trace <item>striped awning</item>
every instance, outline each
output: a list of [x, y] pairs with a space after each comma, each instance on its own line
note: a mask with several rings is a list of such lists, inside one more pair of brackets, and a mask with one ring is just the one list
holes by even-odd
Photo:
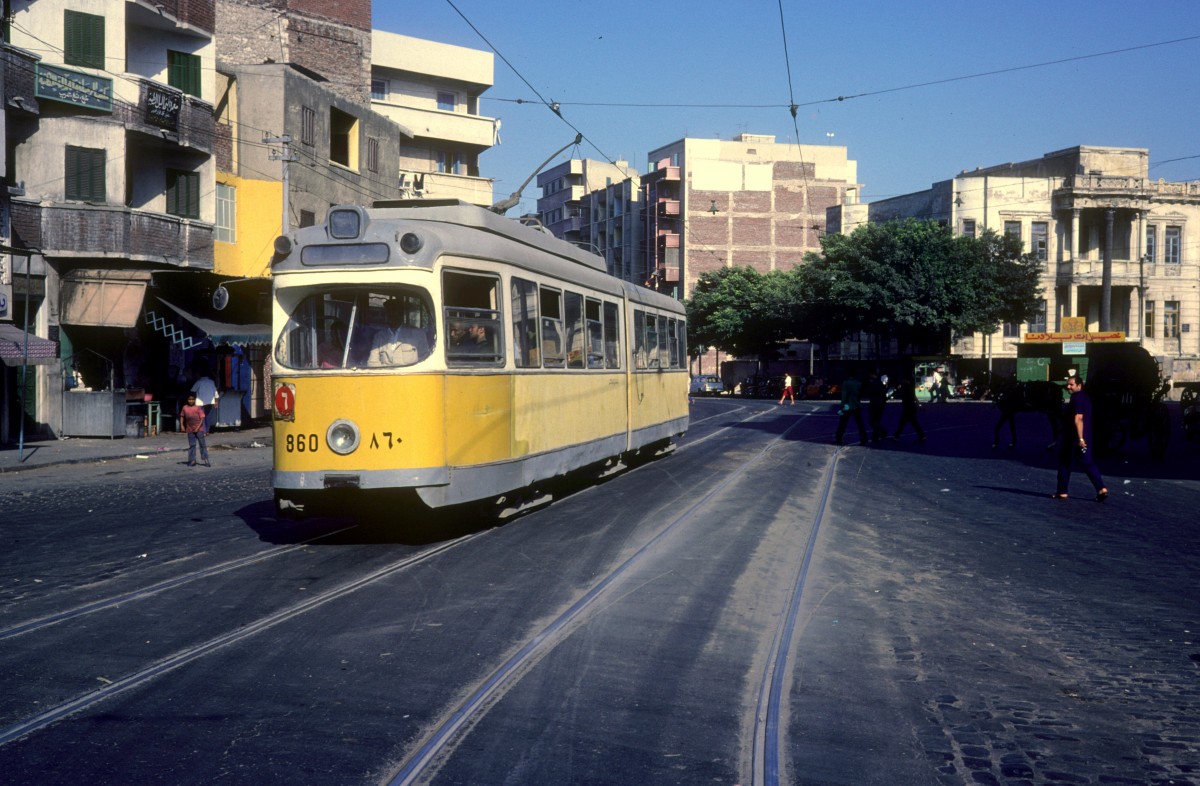
[[24, 330], [10, 323], [0, 323], [0, 361], [11, 367], [18, 367], [24, 365], [43, 365], [57, 362], [59, 353], [58, 343], [26, 333]]

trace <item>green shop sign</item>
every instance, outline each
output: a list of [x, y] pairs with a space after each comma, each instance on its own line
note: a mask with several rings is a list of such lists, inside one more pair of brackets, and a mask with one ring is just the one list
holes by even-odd
[[112, 80], [52, 65], [38, 63], [36, 77], [36, 97], [48, 99], [108, 112], [112, 112]]

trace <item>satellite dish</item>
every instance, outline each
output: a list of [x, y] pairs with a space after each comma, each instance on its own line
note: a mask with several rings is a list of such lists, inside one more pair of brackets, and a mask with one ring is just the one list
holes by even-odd
[[228, 305], [230, 297], [228, 290], [221, 284], [214, 291], [212, 297], [212, 304], [214, 308], [219, 311], [224, 310]]

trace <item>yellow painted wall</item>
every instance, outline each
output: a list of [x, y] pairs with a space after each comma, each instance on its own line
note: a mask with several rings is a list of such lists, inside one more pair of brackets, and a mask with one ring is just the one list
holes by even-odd
[[282, 204], [282, 183], [275, 181], [265, 181], [238, 177], [227, 173], [218, 173], [216, 182], [236, 188], [236, 243], [214, 242], [214, 273], [232, 277], [264, 277], [269, 275], [269, 267], [274, 241], [281, 231]]

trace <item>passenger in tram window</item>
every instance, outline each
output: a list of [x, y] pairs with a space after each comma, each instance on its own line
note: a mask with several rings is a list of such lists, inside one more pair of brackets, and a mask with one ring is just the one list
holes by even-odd
[[318, 359], [319, 367], [323, 369], [341, 368], [345, 351], [347, 332], [347, 325], [340, 320], [334, 320], [330, 327], [329, 338], [318, 347]]
[[387, 326], [375, 333], [370, 353], [368, 357], [368, 365], [373, 367], [413, 365], [429, 355], [429, 344], [425, 332], [417, 328], [409, 326], [404, 323], [402, 306], [399, 300], [393, 299], [385, 302], [384, 309]]

